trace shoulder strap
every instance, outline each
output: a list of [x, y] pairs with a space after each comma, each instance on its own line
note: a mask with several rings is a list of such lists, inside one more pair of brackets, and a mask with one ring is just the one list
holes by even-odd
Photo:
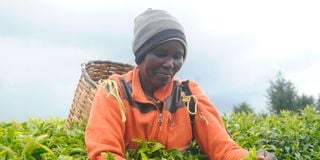
[[[182, 91], [187, 95], [192, 95], [191, 91], [188, 85], [189, 81], [190, 80], [185, 80], [187, 81], [183, 81], [182, 84]], [[191, 124], [192, 130], [192, 139], [194, 139], [194, 124], [195, 114], [189, 114]], [[191, 112], [195, 112], [195, 103], [193, 99], [191, 98], [189, 105], [189, 108]]]

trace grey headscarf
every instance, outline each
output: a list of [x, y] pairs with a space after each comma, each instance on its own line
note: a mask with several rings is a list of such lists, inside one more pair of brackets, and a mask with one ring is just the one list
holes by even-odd
[[135, 55], [135, 62], [139, 65], [149, 51], [162, 43], [171, 40], [175, 40], [179, 41], [183, 44], [185, 52], [184, 57], [185, 59], [187, 48], [187, 44], [184, 32], [182, 25], [178, 22], [176, 18], [175, 18], [165, 11], [159, 10], [147, 9], [146, 11], [136, 17], [134, 23], [134, 37], [132, 47], [133, 51]]

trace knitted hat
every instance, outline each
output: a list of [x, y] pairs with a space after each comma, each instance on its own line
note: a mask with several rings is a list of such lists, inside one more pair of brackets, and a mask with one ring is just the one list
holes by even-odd
[[168, 13], [166, 11], [160, 10], [147, 9], [147, 10], [135, 18], [134, 25], [134, 36], [132, 48], [135, 55], [135, 62], [139, 65], [145, 56], [150, 50], [167, 41], [171, 40], [175, 40], [179, 41], [183, 44], [185, 52], [184, 59], [186, 55], [187, 45], [183, 27], [179, 23], [176, 18], [173, 17]]

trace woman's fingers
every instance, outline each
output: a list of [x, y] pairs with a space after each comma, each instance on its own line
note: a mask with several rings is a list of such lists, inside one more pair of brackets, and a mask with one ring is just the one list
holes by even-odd
[[257, 160], [277, 160], [276, 156], [274, 154], [267, 151], [257, 151], [256, 155], [258, 156], [256, 156]]

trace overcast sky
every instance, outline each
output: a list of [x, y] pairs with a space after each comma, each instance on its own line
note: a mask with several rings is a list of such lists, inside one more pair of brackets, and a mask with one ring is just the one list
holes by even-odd
[[148, 8], [162, 9], [167, 11], [178, 19], [185, 29], [189, 48], [186, 61], [178, 77], [197, 81], [213, 102], [221, 113], [231, 111], [234, 104], [238, 104], [245, 101], [251, 105], [257, 113], [266, 111], [266, 90], [269, 86], [269, 81], [274, 79], [280, 69], [286, 78], [293, 82], [299, 93], [303, 93], [317, 97], [320, 92], [320, 9], [320, 2], [304, 0], [299, 1], [289, 0], [276, 0], [262, 1], [256, 0], [232, 1], [228, 0], [220, 1], [183, 1], [163, 0], [158, 2], [142, 1], [70, 0], [0, 0], [0, 121], [19, 120], [25, 120], [29, 117], [37, 117], [46, 118], [50, 116], [66, 118], [69, 112], [75, 90], [81, 74], [81, 63], [99, 59], [134, 64], [134, 58], [131, 48], [133, 25], [134, 18]]

